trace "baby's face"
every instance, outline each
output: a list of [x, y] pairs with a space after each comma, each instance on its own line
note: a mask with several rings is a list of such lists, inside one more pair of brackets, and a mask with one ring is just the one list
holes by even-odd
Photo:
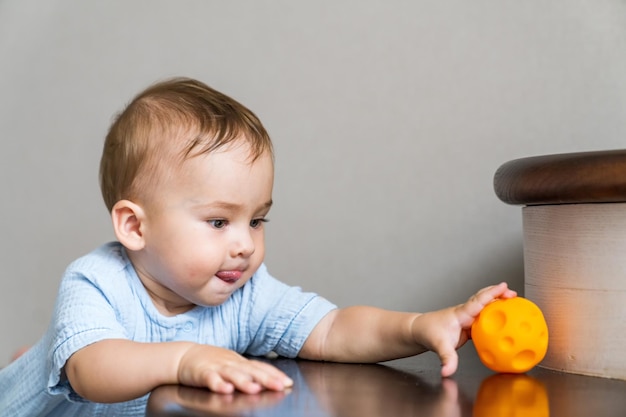
[[162, 312], [173, 314], [190, 309], [195, 305], [213, 306], [223, 303], [236, 290], [245, 284], [262, 263], [264, 256], [264, 220], [272, 205], [273, 165], [271, 154], [265, 153], [251, 164], [247, 147], [239, 143], [227, 148], [205, 155], [196, 156], [186, 161], [169, 176], [161, 181], [153, 199], [144, 209], [143, 237], [146, 244], [142, 254], [133, 261], [142, 281], [150, 293], [157, 306]]

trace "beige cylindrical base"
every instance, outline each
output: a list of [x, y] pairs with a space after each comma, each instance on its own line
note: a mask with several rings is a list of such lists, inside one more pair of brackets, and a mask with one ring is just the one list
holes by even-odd
[[549, 344], [547, 354], [540, 366], [572, 373], [626, 379], [626, 232], [626, 203], [609, 203], [605, 204], [579, 204], [528, 206], [523, 208], [525, 282], [525, 296], [537, 304], [543, 311], [549, 330]]

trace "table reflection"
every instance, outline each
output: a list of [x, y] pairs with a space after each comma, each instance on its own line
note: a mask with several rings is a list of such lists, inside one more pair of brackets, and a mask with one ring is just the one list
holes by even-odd
[[513, 374], [495, 374], [483, 380], [480, 386], [473, 408], [473, 417], [506, 417], [510, 416], [523, 417], [549, 417], [550, 413], [547, 389], [542, 382], [530, 376], [523, 374], [519, 375]]
[[239, 417], [400, 417], [408, 416], [441, 417], [501, 417], [505, 416], [560, 417], [605, 417], [626, 415], [626, 381], [567, 374], [537, 367], [525, 374], [496, 374], [483, 366], [471, 345], [459, 351], [461, 357], [459, 371], [451, 378], [441, 378], [439, 361], [436, 355], [427, 354], [382, 364], [343, 364], [284, 359], [270, 361], [291, 377], [295, 383], [292, 390], [284, 393], [265, 392], [255, 395], [237, 393], [230, 395], [215, 394], [207, 390], [176, 386], [159, 387], [149, 397], [146, 413], [147, 417], [207, 417], [216, 416]]
[[244, 416], [248, 417], [273, 416], [332, 417], [427, 416], [461, 417], [471, 410], [471, 401], [461, 393], [455, 380], [438, 378], [435, 383], [429, 382], [417, 375], [380, 364], [346, 364], [284, 360], [271, 362], [288, 374], [295, 382], [294, 389], [285, 393], [265, 392], [255, 395], [236, 393], [229, 395], [211, 393], [207, 390], [177, 386], [161, 387], [154, 391], [148, 403], [147, 417], [180, 416]]
[[318, 400], [320, 407], [327, 413], [322, 415], [347, 417], [390, 416], [444, 416], [457, 417], [462, 415], [462, 409], [470, 407], [471, 403], [459, 390], [456, 380], [438, 378], [433, 381], [415, 374], [406, 372], [383, 365], [362, 365], [325, 363], [321, 365], [311, 362], [303, 362], [299, 368], [309, 388]]
[[[154, 417], [159, 416], [236, 416], [263, 415], [263, 410], [279, 404], [291, 392], [263, 392], [259, 394], [215, 394], [204, 389], [175, 385], [167, 385], [159, 388], [152, 394], [147, 407], [146, 415]], [[255, 413], [250, 413], [251, 410], [256, 410]]]

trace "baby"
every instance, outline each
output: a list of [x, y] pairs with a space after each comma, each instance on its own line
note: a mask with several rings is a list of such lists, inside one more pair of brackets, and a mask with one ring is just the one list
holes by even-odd
[[100, 169], [101, 190], [111, 217], [116, 239], [70, 264], [62, 280], [51, 325], [40, 341], [0, 373], [0, 409], [13, 417], [95, 415], [105, 408], [128, 414], [146, 404], [140, 400], [158, 385], [175, 384], [203, 387], [221, 393], [283, 390], [294, 384], [285, 374], [267, 363], [247, 358], [271, 354], [315, 360], [350, 362], [378, 362], [433, 351], [440, 357], [444, 378], [457, 370], [457, 349], [468, 340], [471, 325], [484, 306], [496, 299], [516, 296], [504, 283], [482, 289], [461, 305], [426, 313], [404, 313], [363, 306], [339, 308], [322, 297], [285, 284], [272, 277], [264, 264], [264, 229], [271, 206], [274, 174], [272, 142], [262, 124], [250, 110], [231, 98], [194, 79], [178, 78], [154, 84], [133, 99], [111, 126], [105, 142]]

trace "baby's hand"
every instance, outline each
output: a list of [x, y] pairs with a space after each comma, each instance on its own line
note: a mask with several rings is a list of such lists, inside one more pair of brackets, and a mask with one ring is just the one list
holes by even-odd
[[293, 381], [278, 369], [264, 362], [248, 359], [231, 350], [205, 345], [193, 344], [184, 354], [179, 362], [178, 369], [178, 375], [179, 383], [184, 385], [207, 388], [215, 392], [227, 394], [238, 390], [245, 393], [255, 394], [265, 389], [277, 391], [282, 391], [293, 385]]
[[465, 303], [457, 306], [422, 314], [415, 319], [412, 326], [412, 333], [416, 342], [438, 354], [442, 363], [442, 376], [446, 377], [451, 375], [456, 371], [458, 364], [458, 356], [456, 350], [464, 344], [470, 337], [470, 329], [475, 319], [486, 305], [498, 298], [511, 298], [517, 295], [515, 291], [508, 289], [506, 282], [497, 285], [484, 288], [475, 294]]

